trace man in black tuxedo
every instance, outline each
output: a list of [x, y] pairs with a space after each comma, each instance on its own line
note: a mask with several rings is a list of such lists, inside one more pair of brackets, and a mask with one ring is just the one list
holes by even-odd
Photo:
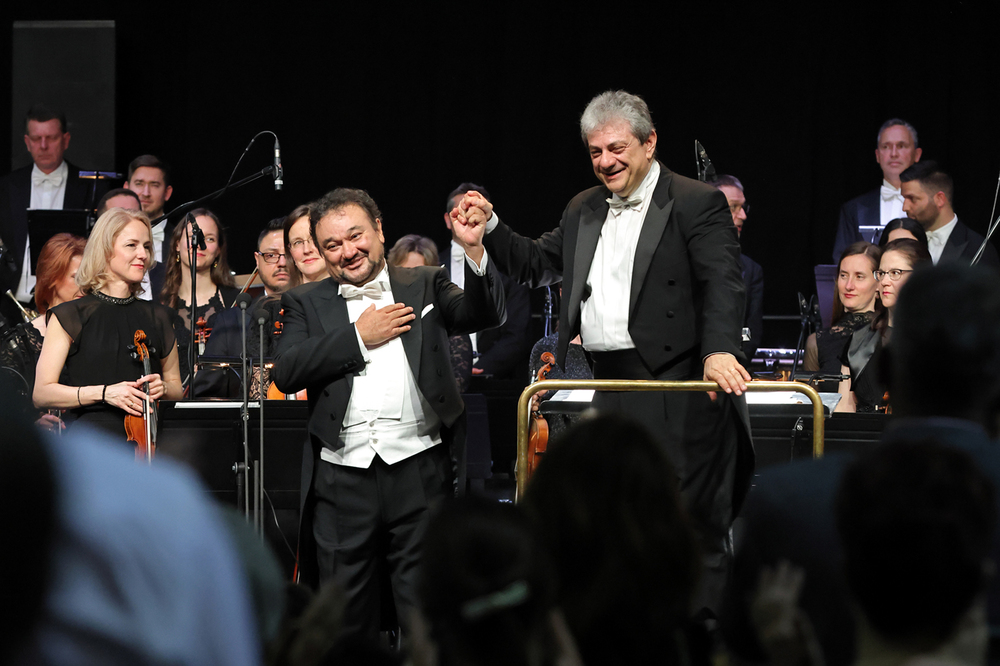
[[[953, 181], [935, 160], [914, 164], [900, 175], [904, 200], [903, 211], [909, 217], [917, 221], [927, 233], [928, 249], [935, 264], [953, 262], [971, 262], [985, 238], [970, 229], [959, 220], [952, 207], [953, 195]], [[1000, 271], [1000, 257], [991, 242], [986, 247], [980, 262]]]
[[877, 244], [881, 235], [881, 230], [861, 232], [861, 227], [883, 227], [892, 220], [902, 216], [903, 199], [900, 189], [900, 173], [921, 159], [922, 150], [918, 146], [918, 133], [911, 124], [899, 118], [894, 118], [884, 122], [878, 133], [875, 156], [883, 174], [882, 186], [849, 201], [842, 206], [833, 251], [833, 263], [838, 264], [843, 251], [852, 243], [863, 240]]
[[[914, 272], [901, 293], [894, 315], [894, 329], [887, 364], [894, 421], [883, 435], [882, 442], [916, 442], [929, 439], [969, 452], [996, 487], [1000, 487], [1000, 448], [996, 441], [1000, 412], [1000, 292], [995, 287], [995, 276], [987, 268], [947, 263]], [[828, 666], [845, 666], [856, 662], [853, 620], [848, 592], [841, 568], [843, 555], [834, 520], [834, 499], [843, 473], [853, 459], [842, 452], [816, 460], [802, 461], [766, 468], [757, 477], [743, 513], [746, 528], [738, 545], [733, 581], [728, 592], [722, 627], [730, 648], [741, 660], [760, 661], [766, 657], [752, 627], [748, 607], [762, 568], [786, 560], [805, 571], [799, 604], [813, 624]], [[993, 637], [1000, 634], [1000, 584], [995, 577], [987, 592], [988, 619]], [[998, 543], [991, 559], [1000, 562]], [[992, 646], [994, 664], [997, 645]]]
[[[764, 285], [763, 270], [760, 265], [745, 254], [741, 253], [742, 274], [746, 288], [746, 304], [743, 323], [745, 331], [749, 331], [748, 338], [743, 340], [742, 349], [748, 363], [752, 361], [761, 342], [763, 327], [763, 291]], [[725, 194], [737, 233], [741, 237], [744, 224], [747, 218], [748, 208], [742, 183], [737, 177], [723, 174], [717, 176], [709, 183]]]
[[303, 460], [303, 500], [299, 547], [300, 569], [306, 582], [334, 580], [346, 591], [348, 602], [344, 619], [347, 630], [375, 637], [379, 628], [379, 571], [388, 568], [397, 615], [405, 627], [415, 600], [415, 572], [429, 508], [453, 493], [447, 431], [462, 419], [464, 407], [450, 366], [448, 335], [500, 325], [504, 319], [504, 300], [500, 281], [482, 245], [483, 228], [474, 228], [458, 234], [468, 253], [464, 293], [438, 267], [386, 268], [381, 212], [366, 191], [339, 188], [314, 203], [311, 216], [312, 235], [329, 268], [331, 279], [296, 287], [282, 297], [283, 329], [272, 374], [278, 388], [287, 393], [307, 389], [310, 415], [308, 425], [309, 440]]
[[655, 160], [657, 136], [645, 101], [624, 91], [610, 91], [593, 98], [581, 118], [581, 132], [601, 186], [584, 191], [570, 201], [557, 228], [534, 241], [516, 234], [494, 214], [492, 205], [476, 192], [469, 192], [452, 215], [453, 226], [487, 225], [486, 247], [500, 268], [514, 279], [535, 286], [564, 281], [556, 361], [563, 365], [570, 340], [580, 333], [598, 379], [708, 380], [718, 382], [725, 393], [667, 392], [598, 393], [593, 404], [600, 410], [623, 412], [643, 423], [663, 446], [675, 468], [682, 495], [699, 531], [706, 557], [705, 586], [700, 598], [703, 606], [712, 609], [726, 580], [730, 559], [729, 528], [748, 487], [754, 460], [746, 403], [742, 393], [750, 377], [741, 364], [740, 337], [745, 297], [738, 238], [725, 196], [716, 188], [672, 173]]
[[[531, 350], [529, 289], [523, 285], [512, 280], [501, 272], [500, 276], [504, 290], [506, 302], [507, 320], [502, 326], [475, 333], [472, 375], [488, 375], [498, 379], [512, 379], [524, 381], [528, 375], [528, 357]], [[450, 218], [450, 211], [454, 209], [467, 191], [478, 191], [489, 201], [490, 197], [485, 187], [469, 182], [464, 182], [450, 193], [446, 202], [445, 223], [450, 233], [448, 248], [442, 263], [455, 283], [461, 288], [466, 254], [460, 243], [456, 240]]]
[[[255, 312], [262, 307], [270, 313], [267, 333], [271, 332], [278, 313], [278, 299], [288, 286], [290, 279], [287, 263], [291, 260], [285, 254], [283, 228], [285, 217], [272, 219], [259, 235], [258, 246], [255, 256], [258, 277], [264, 286], [264, 292], [252, 301], [246, 309], [248, 339], [247, 350], [250, 358], [260, 358], [260, 342]], [[218, 314], [206, 346], [204, 355], [211, 357], [239, 357], [243, 348], [242, 337], [241, 308], [233, 307]], [[203, 369], [195, 376], [194, 389], [196, 397], [242, 397], [242, 387], [238, 377], [229, 369]], [[264, 341], [264, 356], [270, 356], [274, 353], [270, 346], [275, 336], [267, 334]], [[259, 397], [259, 392], [250, 391], [251, 398]]]
[[0, 262], [0, 295], [9, 288], [22, 303], [27, 304], [31, 301], [35, 280], [26, 261], [28, 240], [27, 212], [28, 208], [56, 210], [80, 209], [85, 208], [89, 187], [79, 176], [79, 169], [66, 161], [63, 156], [69, 146], [71, 137], [67, 127], [65, 114], [36, 105], [27, 112], [24, 139], [26, 148], [31, 155], [33, 164], [14, 171], [0, 180], [0, 241], [4, 249]]

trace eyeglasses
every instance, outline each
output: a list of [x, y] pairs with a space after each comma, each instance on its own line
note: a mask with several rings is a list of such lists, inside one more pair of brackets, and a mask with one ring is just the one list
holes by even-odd
[[280, 260], [279, 259], [286, 256], [284, 253], [274, 253], [272, 252], [262, 253], [258, 251], [254, 253], [261, 257], [265, 263], [271, 264], [276, 263]]
[[885, 276], [889, 276], [890, 280], [894, 282], [899, 280], [903, 274], [912, 272], [912, 269], [907, 270], [901, 269], [892, 269], [888, 271], [875, 270], [874, 275], [875, 279], [880, 282]]
[[297, 250], [304, 248], [307, 243], [310, 247], [315, 247], [315, 244], [311, 238], [306, 239], [296, 239], [291, 242], [291, 248]]

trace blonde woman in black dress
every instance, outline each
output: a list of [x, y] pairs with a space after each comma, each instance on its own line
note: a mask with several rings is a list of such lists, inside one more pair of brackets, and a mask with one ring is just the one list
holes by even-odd
[[[123, 420], [125, 415], [142, 416], [142, 401], [147, 397], [140, 387], [148, 381], [151, 399], [180, 399], [181, 391], [177, 349], [171, 325], [171, 313], [166, 307], [137, 298], [143, 277], [153, 262], [151, 250], [151, 231], [148, 218], [141, 212], [113, 208], [99, 218], [89, 239], [76, 278], [84, 297], [51, 308], [47, 313], [47, 330], [37, 367], [33, 396], [36, 407], [69, 409], [72, 421], [84, 421], [124, 438]], [[152, 373], [144, 375], [142, 362], [132, 357], [130, 348], [136, 331], [142, 329], [146, 335]], [[66, 367], [66, 384], [60, 383], [60, 375]]]

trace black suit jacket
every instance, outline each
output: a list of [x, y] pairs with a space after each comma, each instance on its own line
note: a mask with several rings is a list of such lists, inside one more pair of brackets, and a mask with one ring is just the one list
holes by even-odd
[[[300, 544], [299, 552], [305, 580], [312, 582], [314, 548], [303, 547], [302, 537], [308, 538], [314, 464], [324, 443], [331, 448], [339, 447], [339, 435], [355, 376], [365, 365], [354, 327], [349, 321], [346, 301], [339, 294], [339, 285], [332, 278], [294, 288], [282, 296], [283, 325], [277, 348], [272, 377], [280, 391], [287, 393], [308, 389], [310, 439], [303, 456]], [[504, 293], [492, 260], [488, 260], [486, 274], [480, 277], [467, 267], [464, 292], [452, 283], [443, 268], [388, 268], [393, 299], [412, 307], [416, 318], [411, 323], [411, 329], [399, 337], [419, 390], [446, 427], [454, 425], [465, 408], [451, 369], [448, 336], [500, 325], [505, 319]]]
[[[724, 194], [715, 188], [675, 174], [662, 167], [639, 238], [634, 261], [629, 308], [629, 331], [638, 351], [652, 373], [657, 376], [683, 362], [694, 359], [699, 371], [691, 376], [700, 380], [701, 359], [712, 352], [725, 352], [741, 358], [740, 343], [745, 297], [738, 238]], [[603, 187], [594, 187], [579, 194], [567, 205], [559, 226], [535, 241], [516, 234], [502, 222], [486, 238], [486, 246], [500, 269], [515, 279], [534, 287], [563, 281], [557, 360], [562, 366], [570, 340], [579, 334], [581, 306], [590, 269], [609, 206], [610, 191]]]
[[[985, 237], [966, 226], [962, 221], [958, 220], [942, 252], [939, 263], [962, 262], [968, 264], [976, 254]], [[985, 266], [989, 266], [995, 270], [1000, 270], [1000, 258], [994, 245], [989, 242], [979, 263]]]
[[[11, 252], [17, 279], [20, 277], [28, 231], [27, 226], [27, 209], [30, 204], [31, 188], [31, 175], [33, 164], [12, 172], [0, 180], [0, 238]], [[64, 210], [83, 209], [87, 203], [89, 183], [79, 178], [79, 169], [67, 161], [68, 175], [63, 206]], [[16, 280], [13, 285], [5, 285], [13, 289], [16, 285]]]
[[[629, 306], [629, 333], [641, 358], [654, 377], [668, 376], [673, 379], [703, 379], [702, 359], [710, 353], [727, 352], [746, 362], [740, 346], [746, 292], [741, 271], [739, 240], [724, 193], [716, 188], [672, 173], [662, 165], [640, 233], [634, 259]], [[518, 235], [501, 221], [484, 242], [499, 268], [516, 280], [535, 287], [563, 280], [557, 359], [563, 368], [569, 343], [580, 331], [580, 315], [588, 278], [600, 235], [609, 209], [610, 192], [601, 186], [584, 191], [572, 199], [565, 209], [559, 226], [535, 241]], [[731, 396], [742, 424], [737, 450], [736, 486], [731, 490], [734, 513], [739, 509], [753, 473], [754, 457], [745, 397]]]
[[744, 326], [750, 329], [750, 340], [742, 342], [742, 348], [748, 362], [752, 361], [757, 349], [761, 343], [763, 328], [763, 300], [764, 280], [762, 267], [753, 260], [745, 255], [741, 255], [742, 274], [746, 288], [746, 305], [744, 319]]
[[841, 208], [839, 221], [833, 249], [833, 263], [838, 265], [842, 252], [852, 243], [863, 240], [877, 243], [882, 232], [876, 234], [873, 241], [871, 237], [863, 237], [859, 229], [860, 226], [876, 226], [881, 224], [880, 189], [877, 188], [845, 203]]
[[[477, 348], [480, 355], [475, 367], [481, 368], [485, 373], [500, 379], [515, 379], [522, 380], [527, 376], [528, 358], [530, 351], [530, 312], [529, 289], [498, 271], [505, 297], [507, 319], [503, 325], [477, 333]], [[450, 276], [451, 264], [449, 259], [443, 266]]]

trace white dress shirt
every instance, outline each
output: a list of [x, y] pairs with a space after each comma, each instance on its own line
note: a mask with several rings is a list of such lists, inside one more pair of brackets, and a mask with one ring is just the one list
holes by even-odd
[[928, 242], [928, 250], [935, 265], [939, 262], [944, 248], [957, 224], [958, 219], [956, 214], [949, 223], [934, 231], [926, 231]]
[[[320, 453], [320, 459], [334, 464], [362, 468], [369, 467], [376, 454], [388, 464], [393, 464], [441, 443], [439, 418], [419, 390], [399, 336], [373, 349], [367, 349], [355, 324], [358, 343], [366, 364], [366, 369], [354, 376], [352, 389], [340, 432], [340, 441], [344, 446], [336, 451], [324, 447]], [[395, 303], [386, 269], [384, 268], [375, 278], [364, 286], [378, 284], [374, 298], [367, 293], [345, 298], [350, 322], [354, 323], [372, 303], [379, 309]], [[484, 276], [488, 258], [485, 252], [479, 267], [467, 256], [467, 261], [479, 276]], [[345, 285], [340, 285], [340, 293], [344, 295]], [[421, 318], [426, 311], [415, 315]]]
[[643, 181], [629, 199], [632, 205], [620, 207], [623, 203], [616, 193], [609, 201], [611, 205], [604, 223], [587, 280], [590, 297], [581, 303], [581, 339], [587, 351], [608, 351], [635, 348], [634, 343], [628, 331], [629, 309], [634, 258], [640, 233], [660, 171], [658, 163], [654, 160]]
[[888, 222], [898, 218], [906, 217], [902, 209], [904, 199], [902, 198], [901, 190], [891, 185], [887, 180], [884, 180], [880, 189], [880, 224], [883, 228]]
[[[467, 257], [464, 248], [452, 239], [450, 246], [450, 254], [449, 267], [452, 282], [460, 288], [464, 289], [464, 269]], [[473, 354], [473, 365], [478, 359], [476, 353], [478, 352], [477, 343], [477, 332], [469, 332]]]
[[[49, 174], [43, 173], [37, 165], [33, 166], [31, 173], [31, 188], [28, 210], [59, 210], [63, 209], [67, 181], [69, 174], [68, 166], [64, 160], [58, 167]], [[19, 301], [26, 303], [30, 300], [36, 281], [35, 275], [31, 273], [30, 256], [30, 234], [26, 238], [21, 277], [18, 286], [16, 296]]]
[[[152, 227], [152, 236], [151, 243], [153, 256], [157, 264], [162, 263], [163, 259], [162, 254], [163, 243], [165, 239], [165, 232], [167, 220], [164, 220]], [[152, 289], [148, 271], [143, 277], [142, 284], [143, 291], [139, 294], [139, 298], [149, 301], [153, 300]]]

